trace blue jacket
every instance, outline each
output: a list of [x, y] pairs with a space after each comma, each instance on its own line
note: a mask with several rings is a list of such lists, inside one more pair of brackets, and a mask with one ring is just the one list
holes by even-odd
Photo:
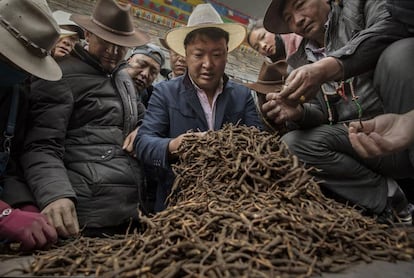
[[[147, 109], [142, 125], [139, 130], [136, 140], [136, 150], [138, 159], [149, 166], [153, 166], [160, 168], [159, 183], [157, 192], [155, 210], [160, 211], [165, 207], [164, 202], [171, 188], [174, 179], [168, 158], [168, 145], [171, 140], [190, 130], [199, 131], [208, 131], [208, 125], [201, 105], [197, 96], [196, 89], [191, 82], [187, 74], [186, 75], [167, 81], [156, 84]], [[255, 104], [249, 89], [244, 86], [228, 80], [227, 76], [224, 76], [224, 80], [223, 93], [218, 96], [216, 104], [216, 115], [215, 119], [214, 130], [220, 129], [224, 124], [229, 123], [251, 126], [262, 127], [261, 121], [256, 110]]]

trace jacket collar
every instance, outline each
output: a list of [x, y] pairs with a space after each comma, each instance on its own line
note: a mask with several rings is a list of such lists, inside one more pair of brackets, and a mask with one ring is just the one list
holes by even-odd
[[113, 70], [112, 72], [108, 72], [104, 69], [102, 67], [98, 60], [87, 51], [80, 43], [76, 44], [71, 53], [71, 55], [72, 55], [78, 58], [91, 66], [97, 70], [106, 74], [112, 75], [113, 74], [117, 72], [118, 70], [126, 65], [126, 61], [124, 60], [119, 63]]
[[[207, 122], [205, 118], [204, 111], [202, 107], [198, 98], [196, 89], [190, 79], [190, 78], [187, 72], [184, 76], [182, 81], [187, 93], [183, 96], [185, 97], [186, 101], [191, 108], [203, 122], [205, 126], [205, 130], [207, 130], [208, 126]], [[223, 93], [219, 95], [218, 100], [216, 104], [216, 113], [215, 118], [214, 129], [219, 129], [224, 117], [226, 110], [228, 100], [228, 96], [225, 92], [232, 89], [231, 85], [227, 86], [228, 84], [229, 78], [225, 73], [223, 76]]]

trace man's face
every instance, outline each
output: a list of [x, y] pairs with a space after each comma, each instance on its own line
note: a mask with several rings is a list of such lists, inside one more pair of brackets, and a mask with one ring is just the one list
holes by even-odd
[[176, 77], [180, 76], [184, 74], [187, 67], [185, 58], [174, 51], [172, 50], [170, 50], [170, 66], [173, 73], [173, 76]]
[[282, 16], [284, 20], [288, 24], [289, 28], [292, 32], [296, 33], [308, 39], [317, 40], [324, 36], [325, 30], [324, 26], [328, 18], [330, 7], [327, 0], [286, 0], [285, 6], [283, 11]]
[[71, 35], [73, 36], [69, 36], [61, 37], [56, 44], [54, 49], [52, 50], [53, 56], [54, 58], [58, 58], [63, 57], [67, 55], [71, 52], [75, 45], [79, 40], [79, 37], [76, 35]]
[[217, 41], [214, 41], [207, 37], [198, 35], [192, 42], [187, 45], [186, 50], [186, 60], [188, 68], [188, 72], [192, 79], [200, 88], [209, 93], [213, 93], [217, 88], [224, 73], [227, 60], [227, 50], [228, 50], [226, 41], [223, 37]]
[[160, 72], [160, 64], [150, 57], [143, 54], [134, 54], [128, 61], [129, 66], [127, 69], [128, 74], [130, 75], [134, 82], [136, 89], [140, 92], [149, 87], [154, 81]]
[[91, 33], [86, 32], [86, 39], [89, 43], [88, 48], [88, 52], [96, 58], [99, 62], [103, 69], [108, 72], [112, 72], [121, 60], [123, 60], [127, 52], [127, 47], [119, 46], [112, 43], [106, 41]]

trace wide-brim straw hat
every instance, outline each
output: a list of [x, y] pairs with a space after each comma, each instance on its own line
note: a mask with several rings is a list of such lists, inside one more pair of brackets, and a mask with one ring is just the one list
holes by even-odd
[[62, 75], [61, 69], [50, 54], [50, 52], [54, 47], [60, 36], [60, 29], [53, 18], [52, 13], [46, 1], [47, 0], [2, 0], [0, 3], [0, 53], [16, 65], [27, 72], [42, 79], [54, 81], [60, 79]]
[[273, 0], [266, 10], [265, 16], [263, 22], [265, 29], [272, 33], [279, 34], [291, 33], [291, 32], [288, 25], [283, 19], [282, 13], [282, 9], [285, 4], [285, 0]]
[[174, 51], [182, 56], [186, 56], [184, 44], [184, 41], [187, 35], [191, 32], [198, 29], [213, 27], [219, 28], [229, 33], [228, 52], [230, 52], [237, 48], [244, 41], [247, 31], [245, 26], [237, 23], [224, 23], [221, 17], [211, 4], [207, 3], [208, 4], [201, 4], [197, 5], [191, 14], [188, 21], [187, 26], [175, 28], [167, 32], [165, 38], [167, 45]]
[[276, 92], [280, 92], [284, 83], [285, 79], [287, 75], [287, 69], [288, 65], [285, 60], [281, 60], [276, 62], [271, 63], [264, 61], [261, 67], [257, 81], [253, 83], [245, 83], [244, 85], [249, 88], [259, 93], [264, 94]]
[[170, 50], [170, 48], [165, 39], [163, 38], [159, 38], [159, 41], [162, 46], [167, 49]]
[[[72, 14], [64, 11], [58, 10], [57, 10], [52, 13], [52, 14], [57, 23], [63, 30], [68, 31], [64, 27], [62, 28], [62, 26], [69, 26], [73, 27], [76, 31], [75, 35], [77, 33], [80, 39], [84, 39], [84, 32], [82, 28], [77, 24], [71, 20], [70, 19], [70, 18]], [[61, 35], [65, 35], [66, 36], [70, 34], [62, 34], [62, 32], [61, 31]]]
[[94, 34], [104, 40], [119, 46], [132, 47], [140, 46], [149, 42], [150, 38], [146, 33], [136, 30], [135, 30], [131, 13], [131, 6], [130, 4], [123, 6], [120, 5], [113, 0], [97, 0], [92, 16], [77, 15], [73, 14], [70, 19], [88, 31]]

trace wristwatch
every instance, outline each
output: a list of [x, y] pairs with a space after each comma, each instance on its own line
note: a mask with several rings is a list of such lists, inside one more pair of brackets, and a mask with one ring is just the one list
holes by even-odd
[[7, 208], [3, 210], [0, 215], [0, 219], [2, 219], [2, 218], [7, 216], [11, 214], [12, 210], [12, 208]]

